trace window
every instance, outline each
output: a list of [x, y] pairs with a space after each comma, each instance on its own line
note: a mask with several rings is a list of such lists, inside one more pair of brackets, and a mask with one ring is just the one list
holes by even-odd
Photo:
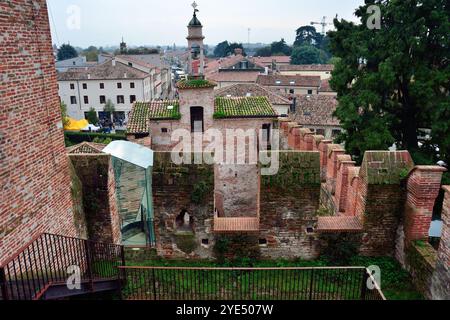
[[135, 83], [133, 82], [130, 83], [130, 88], [133, 89], [135, 88]]
[[75, 89], [75, 84], [70, 84], [70, 89], [73, 90]]
[[77, 101], [76, 96], [71, 96], [70, 98], [72, 106], [73, 104], [77, 104]]
[[133, 67], [133, 65], [130, 61], [128, 64], [128, 66]]
[[89, 104], [89, 100], [88, 96], [84, 96], [84, 104]]
[[202, 239], [202, 245], [206, 245], [205, 246], [209, 245], [209, 239]]
[[204, 132], [204, 114], [203, 107], [191, 107], [190, 111], [191, 117], [191, 132]]
[[84, 84], [82, 85], [84, 90], [87, 90], [87, 84], [86, 83], [82, 83]]
[[106, 102], [106, 98], [103, 94], [101, 97], [100, 95], [100, 104], [105, 104]]
[[168, 129], [166, 128], [162, 128], [161, 131], [163, 133], [167, 133], [168, 131]]
[[259, 239], [259, 245], [263, 246], [267, 245], [267, 239]]
[[308, 95], [312, 95], [313, 94], [313, 90], [308, 90]]
[[131, 104], [135, 102], [136, 102], [136, 96], [134, 95], [130, 95], [130, 102]]
[[120, 83], [117, 83], [117, 88], [120, 89], [122, 88], [122, 83], [118, 82]]
[[290, 94], [294, 94], [295, 92], [295, 90], [294, 89], [290, 89], [289, 92]]
[[325, 130], [323, 129], [317, 129], [316, 132], [317, 135], [325, 136]]
[[124, 104], [125, 102], [124, 96], [122, 95], [118, 95], [117, 98], [117, 104]]
[[105, 88], [104, 83], [100, 83], [100, 89], [104, 89]]

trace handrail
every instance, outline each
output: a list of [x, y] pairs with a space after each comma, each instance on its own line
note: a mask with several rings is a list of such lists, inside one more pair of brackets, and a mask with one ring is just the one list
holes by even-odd
[[257, 268], [245, 267], [239, 268], [241, 267], [167, 267], [135, 266], [119, 266], [118, 269], [131, 270], [174, 270], [198, 270], [200, 271], [205, 270], [205, 271], [209, 270], [228, 271], [262, 271], [269, 270], [267, 271], [284, 270], [313, 270], [311, 269], [320, 270], [367, 270], [366, 267], [279, 267], [281, 268], [275, 267]]
[[93, 280], [106, 279], [122, 279], [120, 272], [116, 267], [125, 263], [123, 246], [109, 243], [99, 242], [83, 239], [46, 233], [35, 236], [15, 254], [6, 260], [0, 268], [0, 280], [2, 300], [31, 300], [40, 298], [53, 284], [67, 281], [69, 267], [78, 267], [82, 281], [90, 281], [92, 292], [94, 289]]

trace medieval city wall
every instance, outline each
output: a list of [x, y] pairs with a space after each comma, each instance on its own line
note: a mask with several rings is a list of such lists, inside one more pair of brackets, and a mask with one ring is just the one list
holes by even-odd
[[83, 193], [83, 198], [84, 210], [87, 224], [89, 239], [93, 241], [108, 243], [121, 244], [121, 238], [119, 209], [117, 205], [117, 200], [115, 180], [112, 164], [111, 156], [106, 154], [71, 154], [69, 157], [75, 169], [76, 174], [81, 182]]
[[0, 264], [10, 257], [32, 239], [42, 233], [53, 233], [76, 237], [80, 235], [75, 227], [68, 159], [66, 155], [63, 134], [52, 43], [46, 4], [45, 0], [26, 1], [22, 0], [13, 0], [0, 2], [0, 30], [1, 38], [0, 57], [1, 75], [0, 88], [1, 96], [0, 106], [2, 110], [0, 117]]
[[443, 234], [438, 252], [428, 242], [428, 232], [430, 227], [434, 206], [440, 190], [442, 175], [445, 169], [438, 166], [415, 166], [408, 152], [404, 151], [392, 152], [367, 152], [361, 166], [357, 167], [350, 156], [339, 146], [289, 121], [281, 121], [280, 126], [291, 150], [318, 150], [320, 154], [322, 182], [322, 198], [327, 203], [322, 203], [332, 215], [318, 218], [318, 233], [346, 235], [350, 229], [353, 235], [349, 240], [358, 244], [360, 254], [370, 256], [394, 256], [412, 275], [418, 289], [428, 298], [439, 299], [448, 298], [450, 293], [449, 284], [449, 248], [448, 241], [449, 227], [449, 189], [445, 186], [446, 194], [442, 218], [444, 222]]

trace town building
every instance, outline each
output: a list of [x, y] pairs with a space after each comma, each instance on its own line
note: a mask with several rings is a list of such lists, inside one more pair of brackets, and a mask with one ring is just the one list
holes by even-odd
[[215, 96], [230, 97], [267, 97], [272, 106], [277, 113], [280, 117], [288, 115], [294, 102], [275, 92], [265, 87], [259, 85], [255, 83], [246, 84], [240, 83], [241, 84], [236, 84], [219, 89], [215, 91]]
[[321, 85], [321, 80], [320, 76], [311, 76], [289, 75], [282, 75], [274, 74], [272, 75], [259, 75], [257, 79], [257, 83], [262, 86], [275, 90], [280, 93], [287, 95], [291, 94], [300, 95], [318, 95]]
[[110, 118], [104, 111], [105, 104], [110, 100], [115, 106], [115, 111], [113, 115], [114, 121], [117, 125], [124, 125], [128, 120], [128, 115], [135, 101], [150, 101], [152, 97], [151, 75], [138, 69], [118, 61], [114, 58], [99, 65], [90, 68], [82, 69], [70, 69], [69, 71], [58, 73], [58, 88], [60, 100], [66, 104], [69, 117], [76, 119], [84, 119], [91, 108], [97, 112], [99, 119]]
[[56, 70], [59, 72], [64, 72], [70, 69], [74, 69], [87, 68], [94, 66], [98, 63], [94, 62], [87, 62], [87, 60], [85, 56], [81, 56], [74, 58], [55, 62]]
[[297, 95], [296, 98], [295, 112], [291, 113], [290, 116], [291, 120], [297, 122], [302, 126], [308, 129], [315, 134], [323, 136], [329, 140], [334, 140], [342, 131], [339, 120], [334, 116], [337, 106], [337, 98], [332, 96], [312, 95]]
[[295, 75], [308, 76], [320, 76], [322, 80], [326, 80], [331, 78], [331, 74], [334, 69], [334, 65], [328, 64], [323, 64], [301, 65], [287, 65], [277, 65], [277, 72], [282, 75], [286, 75], [291, 76]]

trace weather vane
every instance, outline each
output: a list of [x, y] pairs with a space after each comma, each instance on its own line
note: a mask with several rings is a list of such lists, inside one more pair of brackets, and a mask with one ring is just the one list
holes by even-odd
[[199, 10], [197, 8], [198, 6], [196, 2], [194, 1], [192, 5], [193, 9], [194, 7], [194, 12], [199, 12]]

